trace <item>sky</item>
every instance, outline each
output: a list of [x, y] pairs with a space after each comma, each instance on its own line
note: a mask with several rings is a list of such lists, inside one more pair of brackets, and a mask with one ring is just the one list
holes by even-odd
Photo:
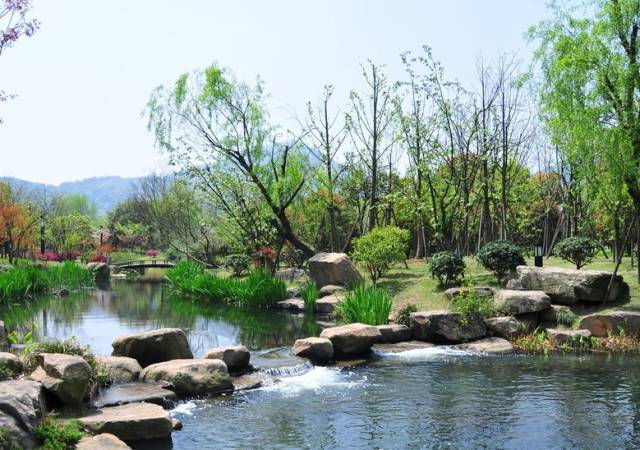
[[33, 0], [32, 16], [41, 21], [41, 28], [32, 38], [24, 38], [0, 57], [0, 88], [18, 97], [0, 105], [0, 175], [54, 184], [101, 175], [141, 176], [166, 166], [142, 115], [152, 89], [161, 84], [171, 84], [183, 72], [202, 68], [214, 62], [230, 68], [240, 79], [252, 80], [259, 74], [271, 96], [269, 106], [275, 123], [286, 123], [304, 113], [306, 101], [318, 99], [325, 84], [334, 84], [336, 105], [347, 105], [349, 90], [363, 88], [360, 64], [368, 59], [385, 66], [391, 80], [403, 77], [399, 54], [405, 51], [420, 52], [423, 45], [431, 45], [435, 57], [444, 63], [447, 75], [467, 83], [473, 79], [478, 58], [492, 59], [503, 53], [517, 53], [526, 67], [532, 49], [523, 37], [527, 29], [550, 15], [543, 0], [191, 0]]

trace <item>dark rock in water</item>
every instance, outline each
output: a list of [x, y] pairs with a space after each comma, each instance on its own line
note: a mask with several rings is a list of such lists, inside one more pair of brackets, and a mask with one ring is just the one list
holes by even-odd
[[261, 387], [265, 377], [264, 375], [258, 372], [254, 372], [254, 373], [242, 375], [237, 377], [232, 377], [232, 382], [234, 387], [234, 391], [243, 391], [255, 389]]
[[606, 337], [610, 334], [618, 335], [622, 331], [627, 335], [636, 335], [640, 334], [640, 312], [632, 311], [617, 311], [609, 313], [587, 315], [580, 321], [579, 328], [589, 330], [592, 336], [599, 337]]
[[106, 263], [98, 262], [89, 262], [86, 267], [93, 272], [96, 280], [106, 280], [110, 279], [111, 271], [110, 267]]
[[112, 344], [113, 349], [112, 356], [123, 356], [136, 359], [143, 368], [151, 364], [168, 361], [176, 359], [188, 359], [193, 358], [186, 336], [182, 330], [174, 328], [166, 328], [138, 333], [134, 333], [117, 337]]
[[144, 402], [156, 404], [169, 409], [177, 399], [176, 393], [170, 390], [170, 384], [165, 382], [148, 383], [136, 382], [113, 385], [101, 391], [95, 402], [96, 407], [101, 408], [139, 402]]
[[429, 311], [415, 312], [410, 314], [410, 321], [414, 338], [420, 340], [439, 343], [461, 343], [477, 339], [486, 335], [486, 328], [482, 319], [478, 316], [472, 316], [466, 317], [460, 313], [443, 310], [438, 311]]
[[292, 298], [290, 299], [284, 300], [277, 303], [277, 308], [287, 310], [293, 312], [301, 312], [305, 310], [305, 306], [303, 298]]
[[207, 351], [204, 357], [206, 359], [218, 359], [222, 360], [230, 371], [240, 371], [249, 368], [250, 364], [250, 352], [245, 346], [239, 345], [235, 345], [233, 346], [228, 346], [213, 348]]
[[345, 253], [318, 253], [308, 260], [309, 276], [319, 288], [329, 285], [336, 285], [349, 287], [357, 284], [362, 281], [362, 277], [354, 265]]
[[373, 326], [357, 323], [342, 326], [327, 328], [321, 332], [320, 337], [329, 339], [333, 343], [334, 356], [341, 359], [347, 359], [367, 353], [370, 349], [372, 345], [380, 341], [381, 335], [379, 330]]
[[44, 390], [39, 382], [22, 379], [0, 382], [0, 426], [16, 437], [25, 448], [36, 448], [36, 443], [33, 434], [34, 429], [47, 412], [46, 407]]
[[300, 339], [296, 340], [292, 348], [293, 353], [301, 357], [307, 358], [317, 364], [325, 364], [333, 358], [334, 351], [332, 342], [328, 339], [324, 338], [310, 337], [311, 338]]

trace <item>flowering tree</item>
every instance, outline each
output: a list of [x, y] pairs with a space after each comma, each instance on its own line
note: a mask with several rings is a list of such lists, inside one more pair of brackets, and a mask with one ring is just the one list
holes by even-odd
[[33, 210], [26, 204], [18, 201], [19, 194], [7, 183], [0, 182], [0, 245], [4, 247], [4, 252], [12, 263], [16, 256], [33, 244], [35, 237], [35, 233], [39, 219], [39, 215], [33, 214]]

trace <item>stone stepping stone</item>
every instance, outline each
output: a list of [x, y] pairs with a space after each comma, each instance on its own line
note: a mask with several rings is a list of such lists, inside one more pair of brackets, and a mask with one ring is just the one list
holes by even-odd
[[99, 408], [121, 405], [140, 402], [146, 402], [156, 404], [168, 408], [172, 407], [174, 402], [177, 400], [177, 394], [169, 389], [170, 384], [162, 382], [148, 383], [134, 382], [114, 385], [104, 389], [96, 399], [94, 404]]
[[301, 298], [293, 298], [284, 300], [277, 303], [277, 308], [285, 310], [292, 312], [299, 312], [304, 311], [305, 307], [304, 300]]
[[413, 333], [411, 329], [405, 325], [399, 324], [388, 324], [386, 325], [380, 325], [376, 327], [380, 331], [381, 337], [381, 342], [388, 343], [394, 343], [401, 342], [411, 340]]
[[511, 343], [505, 339], [497, 337], [489, 337], [462, 345], [460, 348], [469, 351], [479, 353], [502, 355], [513, 353], [514, 349]]

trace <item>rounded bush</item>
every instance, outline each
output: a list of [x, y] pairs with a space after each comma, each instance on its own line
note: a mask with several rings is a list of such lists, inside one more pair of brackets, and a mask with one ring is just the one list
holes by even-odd
[[234, 276], [238, 277], [244, 274], [248, 270], [252, 258], [248, 255], [242, 254], [233, 254], [226, 257], [225, 261], [225, 265], [232, 270]]
[[464, 277], [465, 264], [462, 256], [453, 252], [447, 251], [442, 251], [433, 255], [429, 264], [429, 268], [432, 278], [436, 278], [441, 286], [447, 286], [459, 280]]
[[577, 270], [581, 268], [588, 263], [591, 262], [596, 253], [597, 245], [593, 240], [585, 237], [576, 237], [578, 236], [566, 238], [558, 243], [555, 248], [555, 252], [559, 257], [576, 265]]
[[510, 272], [515, 270], [518, 265], [527, 265], [519, 247], [512, 242], [503, 240], [504, 241], [495, 241], [487, 244], [481, 248], [477, 255], [477, 259], [482, 266], [496, 275], [499, 281]]
[[355, 261], [366, 266], [369, 273], [374, 284], [383, 276], [387, 273], [393, 264], [403, 261], [405, 259], [409, 238], [409, 232], [394, 226], [387, 226], [373, 229], [373, 230], [359, 238], [355, 239], [353, 243], [354, 250], [352, 255]]

